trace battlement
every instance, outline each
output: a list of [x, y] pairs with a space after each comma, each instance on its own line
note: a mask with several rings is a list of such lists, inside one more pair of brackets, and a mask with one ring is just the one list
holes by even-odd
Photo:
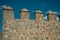
[[[28, 9], [25, 8], [21, 9], [20, 13], [21, 19], [14, 19], [14, 11], [11, 9], [13, 8], [7, 7], [3, 10], [3, 28], [2, 26], [3, 30], [2, 32], [3, 36], [2, 35], [0, 39], [7, 40], [60, 40], [60, 30], [59, 32], [60, 28], [60, 22], [57, 22], [56, 19], [56, 13], [52, 11], [48, 11], [47, 18], [48, 22], [44, 20], [43, 12], [41, 10], [37, 10], [34, 12], [35, 20], [30, 20], [29, 16], [30, 18], [30, 13]], [[59, 21], [60, 19], [60, 14], [59, 16]], [[8, 9], [8, 10], [7, 11], [7, 9]]]
[[[11, 19], [12, 18], [12, 21], [14, 19], [14, 11], [13, 11], [13, 8], [9, 6], [6, 6], [5, 8], [2, 9], [7, 11], [3, 11], [3, 15], [5, 15], [4, 17], [6, 17], [7, 15], [10, 15], [8, 16], [9, 18], [8, 19]], [[20, 10], [20, 17], [21, 17], [21, 19], [25, 20], [24, 19], [27, 20], [27, 19], [30, 19], [30, 13], [28, 9], [24, 8]], [[52, 21], [57, 19], [57, 16], [56, 16], [57, 13], [50, 10], [47, 12], [48, 14], [47, 14], [47, 19], [45, 20]], [[37, 10], [34, 12], [35, 20], [44, 20], [44, 16], [43, 16], [44, 15], [43, 12], [41, 10]], [[58, 20], [60, 20], [60, 15]], [[13, 12], [11, 13], [11, 12]], [[11, 15], [13, 15], [11, 16]], [[9, 10], [9, 11], [8, 10]], [[6, 14], [6, 15], [5, 14]]]

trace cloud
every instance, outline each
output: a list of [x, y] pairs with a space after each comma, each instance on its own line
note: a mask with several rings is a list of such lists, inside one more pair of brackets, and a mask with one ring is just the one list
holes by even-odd
[[59, 17], [56, 17], [56, 20], [59, 21]]
[[3, 10], [1, 9], [6, 8], [6, 5], [0, 5], [0, 10]]
[[59, 14], [60, 16], [60, 11]]
[[2, 8], [6, 8], [6, 5], [2, 5]]
[[45, 16], [44, 19], [47, 19], [47, 16]]

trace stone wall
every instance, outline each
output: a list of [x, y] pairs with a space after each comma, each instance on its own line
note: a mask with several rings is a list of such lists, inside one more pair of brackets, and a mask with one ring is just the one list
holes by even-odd
[[[21, 15], [22, 16], [21, 19], [14, 19], [14, 16], [13, 16], [14, 14], [13, 14], [13, 11], [11, 10], [10, 11], [3, 11], [3, 15], [5, 15], [5, 16], [3, 17], [4, 19], [3, 19], [3, 40], [60, 40], [60, 22], [58, 22], [55, 20], [55, 18], [54, 18], [55, 16], [52, 16], [53, 17], [53, 19], [51, 18], [51, 20], [48, 21], [43, 20], [43, 15], [41, 11], [36, 11], [35, 13], [36, 13], [35, 16], [36, 16], [36, 19], [35, 20], [30, 20], [28, 15], [29, 15], [29, 10], [26, 9], [23, 9], [21, 10]], [[51, 16], [47, 17], [50, 18]], [[50, 13], [53, 13], [53, 12], [50, 12]], [[6, 18], [6, 17], [9, 17], [9, 18]], [[8, 14], [9, 16], [7, 16]], [[6, 9], [3, 9], [6, 10]], [[6, 13], [4, 14], [4, 13]], [[41, 15], [39, 16], [39, 15]], [[9, 8], [8, 8], [9, 9]], [[11, 9], [11, 8], [10, 9]], [[12, 13], [11, 13], [12, 12]], [[6, 15], [5, 14], [6, 14]], [[10, 15], [11, 14], [11, 15]], [[28, 14], [28, 15], [27, 14]], [[23, 15], [23, 16], [22, 15]]]

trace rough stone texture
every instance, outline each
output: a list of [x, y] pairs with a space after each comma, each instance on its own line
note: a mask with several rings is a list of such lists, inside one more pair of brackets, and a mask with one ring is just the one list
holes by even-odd
[[[3, 35], [3, 40], [60, 40], [60, 22], [54, 21], [55, 19], [54, 20], [46, 21], [43, 20], [43, 14], [37, 13], [35, 13], [35, 15], [36, 19], [34, 20], [30, 20], [29, 17], [29, 12], [23, 11], [21, 13], [21, 19], [14, 19], [14, 12], [11, 10], [4, 10], [3, 13], [3, 33], [2, 31]], [[49, 18], [51, 18], [52, 19], [50, 15]], [[53, 15], [52, 17], [54, 17]]]

